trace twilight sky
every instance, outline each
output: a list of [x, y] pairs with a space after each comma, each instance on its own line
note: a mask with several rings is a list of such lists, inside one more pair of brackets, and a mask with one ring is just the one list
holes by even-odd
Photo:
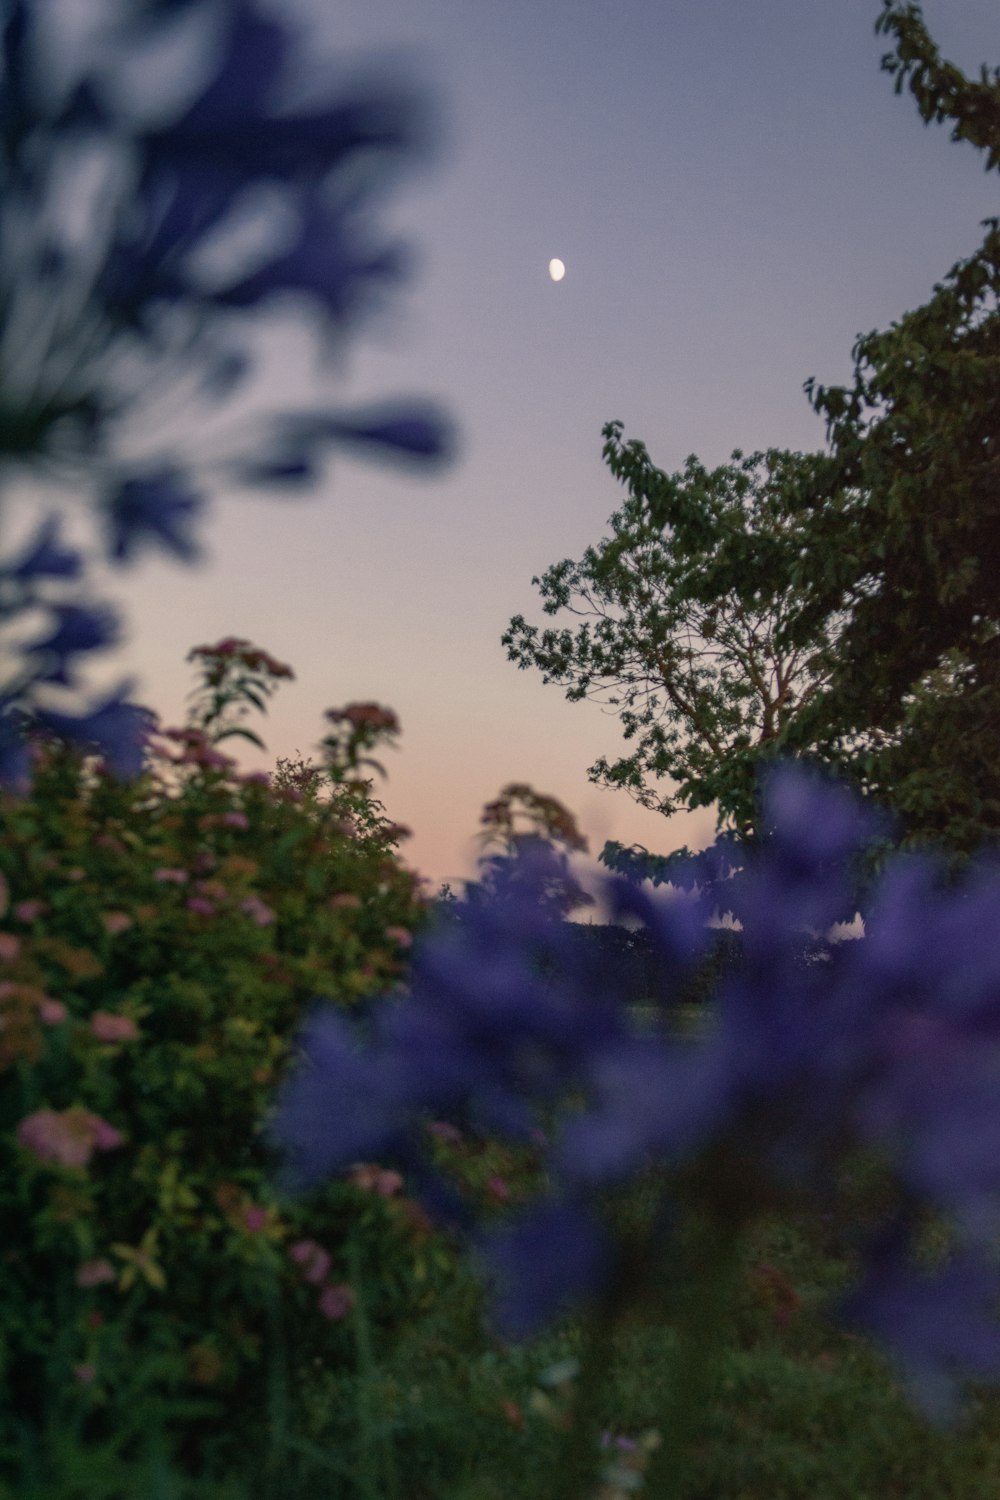
[[[202, 530], [206, 561], [190, 570], [152, 556], [110, 579], [107, 593], [124, 603], [130, 634], [111, 674], [135, 673], [138, 693], [168, 724], [182, 721], [189, 647], [230, 634], [248, 637], [296, 669], [260, 727], [269, 753], [239, 752], [248, 769], [315, 746], [327, 706], [371, 698], [395, 708], [404, 732], [382, 795], [391, 816], [413, 828], [404, 856], [434, 882], [472, 873], [479, 809], [511, 779], [559, 796], [577, 815], [595, 854], [608, 837], [660, 851], [711, 838], [710, 815], [666, 820], [586, 781], [587, 766], [622, 743], [615, 718], [508, 664], [499, 638], [512, 613], [541, 619], [531, 576], [599, 539], [622, 493], [600, 463], [601, 425], [616, 417], [670, 471], [693, 452], [714, 465], [736, 448], [822, 447], [823, 431], [800, 389], [809, 375], [826, 384], [848, 378], [853, 339], [925, 300], [934, 282], [979, 243], [979, 220], [998, 213], [997, 187], [974, 151], [921, 124], [910, 95], [898, 99], [878, 63], [886, 44], [872, 32], [880, 1], [619, 0], [615, 7], [592, 0], [340, 0], [330, 6], [296, 0], [311, 26], [310, 51], [349, 64], [398, 65], [432, 90], [443, 140], [434, 160], [405, 179], [387, 201], [385, 217], [417, 250], [415, 273], [389, 311], [354, 347], [335, 396], [433, 395], [452, 412], [461, 442], [456, 462], [433, 475], [336, 458], [325, 485], [300, 498], [220, 498]], [[924, 17], [947, 56], [968, 70], [1000, 61], [998, 0], [925, 0]], [[274, 379], [308, 391], [305, 341], [276, 344]], [[550, 256], [565, 260], [566, 278], [556, 286], [546, 274]]]

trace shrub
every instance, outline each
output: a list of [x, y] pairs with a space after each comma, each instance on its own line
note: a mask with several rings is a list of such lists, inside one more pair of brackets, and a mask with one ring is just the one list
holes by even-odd
[[125, 783], [71, 746], [35, 741], [33, 786], [27, 796], [0, 798], [0, 1257], [0, 1461], [9, 1475], [53, 1430], [134, 1450], [157, 1425], [188, 1465], [219, 1473], [233, 1451], [258, 1452], [263, 1431], [280, 1440], [282, 1384], [348, 1351], [341, 1320], [351, 1304], [346, 1241], [358, 1236], [378, 1299], [367, 1309], [377, 1320], [395, 1320], [430, 1296], [428, 1272], [448, 1259], [394, 1174], [361, 1171], [290, 1206], [277, 1197], [262, 1127], [305, 1009], [318, 997], [350, 1010], [396, 982], [425, 905], [396, 848], [403, 831], [389, 822], [362, 774], [365, 750], [396, 726], [384, 709], [378, 724], [356, 706], [332, 712], [323, 766], [284, 760], [274, 776], [241, 775], [217, 742], [236, 731], [247, 701], [262, 707], [277, 678], [291, 673], [242, 640], [196, 650], [203, 678], [189, 722], [182, 729], [150, 732], [144, 775]]

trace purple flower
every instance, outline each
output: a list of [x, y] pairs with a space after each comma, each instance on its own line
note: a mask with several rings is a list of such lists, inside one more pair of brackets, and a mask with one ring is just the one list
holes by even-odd
[[33, 654], [55, 658], [48, 670], [39, 674], [42, 680], [63, 684], [71, 682], [69, 658], [75, 655], [103, 648], [116, 643], [119, 637], [118, 619], [108, 607], [88, 608], [77, 605], [55, 605], [51, 607], [57, 623], [49, 634], [34, 642], [27, 649]]
[[[254, 415], [249, 431], [201, 430], [197, 418], [206, 406], [225, 410], [254, 373], [263, 347], [257, 320], [238, 316], [291, 294], [321, 336], [343, 342], [376, 290], [401, 272], [400, 252], [377, 229], [384, 169], [413, 157], [424, 133], [420, 103], [394, 85], [346, 91], [332, 74], [307, 108], [290, 104], [298, 24], [252, 0], [203, 0], [127, 5], [95, 0], [95, 27], [72, 59], [51, 57], [53, 33], [39, 0], [11, 0], [0, 24], [0, 320], [5, 358], [0, 407], [0, 466], [38, 467], [76, 496], [89, 494], [106, 524], [106, 551], [122, 563], [153, 542], [187, 563], [197, 558], [197, 524], [212, 483], [300, 484], [318, 477], [324, 451], [340, 440], [433, 459], [444, 450], [444, 422], [423, 408], [390, 412], [358, 424], [333, 413], [328, 431], [258, 447], [275, 422], [268, 411]], [[56, 629], [0, 688], [3, 699], [39, 719], [39, 683], [69, 685], [69, 656], [112, 641], [89, 605], [59, 597]], [[36, 592], [41, 581], [79, 577], [82, 556], [59, 543], [57, 522], [48, 521], [16, 561], [0, 565], [0, 624], [47, 600]], [[88, 714], [49, 713], [47, 727], [57, 733], [110, 732], [117, 765], [128, 761], [105, 707]], [[24, 761], [10, 721], [0, 736], [0, 781], [21, 784]], [[187, 40], [186, 66], [173, 72], [160, 54], [154, 89], [145, 85], [161, 42]], [[170, 438], [162, 422], [186, 406], [192, 415], [181, 438]]]
[[192, 561], [198, 554], [191, 532], [194, 519], [204, 502], [189, 486], [179, 470], [167, 468], [123, 480], [108, 500], [107, 511], [110, 528], [110, 555], [118, 562], [129, 562], [136, 545], [152, 539], [185, 561]]
[[151, 716], [148, 709], [124, 699], [120, 691], [84, 715], [72, 716], [52, 711], [39, 711], [38, 719], [44, 729], [56, 735], [98, 749], [109, 768], [121, 778], [130, 778], [139, 775], [144, 765], [146, 737]]
[[963, 1251], [938, 1268], [930, 1269], [914, 1264], [908, 1226], [894, 1223], [868, 1250], [864, 1280], [840, 1305], [838, 1311], [842, 1322], [882, 1343], [899, 1370], [914, 1401], [928, 1419], [943, 1426], [952, 1423], [960, 1412], [960, 1380], [1000, 1378], [1000, 1325], [996, 1319], [1000, 1299], [1000, 1271], [995, 1256], [988, 1259]]
[[479, 1249], [493, 1293], [493, 1319], [502, 1336], [516, 1340], [530, 1338], [558, 1316], [596, 1295], [605, 1281], [613, 1258], [609, 1237], [591, 1205], [581, 1200], [549, 1201], [521, 1215], [507, 1228], [480, 1236]]
[[82, 567], [82, 558], [78, 551], [60, 545], [59, 540], [60, 523], [57, 517], [49, 517], [40, 527], [19, 560], [3, 571], [24, 585], [44, 576], [66, 579], [79, 577]]
[[[1000, 1376], [999, 1271], [992, 1253], [1000, 1222], [1000, 870], [984, 864], [959, 885], [944, 883], [932, 862], [898, 857], [865, 899], [866, 937], [837, 945], [823, 931], [856, 906], [851, 866], [875, 826], [845, 791], [793, 767], [775, 773], [764, 788], [762, 835], [737, 878], [744, 965], [721, 982], [703, 1036], [674, 1034], [671, 1013], [707, 937], [705, 904], [654, 901], [632, 884], [611, 887], [612, 911], [645, 922], [659, 966], [659, 1028], [642, 1032], [631, 1018], [624, 979], [578, 940], [549, 898], [559, 861], [535, 848], [512, 875], [458, 904], [416, 945], [409, 998], [374, 1007], [363, 1038], [332, 1015], [304, 1040], [308, 1063], [290, 1079], [276, 1116], [275, 1139], [307, 1156], [309, 1181], [358, 1159], [409, 1154], [411, 1191], [425, 1157], [428, 1120], [452, 1120], [532, 1139], [547, 1115], [557, 1121], [546, 1163], [550, 1193], [509, 1228], [476, 1239], [497, 1289], [497, 1316], [512, 1335], [533, 1333], [570, 1302], [601, 1293], [614, 1261], [601, 1229], [602, 1194], [650, 1167], [683, 1172], [718, 1225], [736, 1232], [789, 1188], [826, 1212], [842, 1165], [857, 1150], [875, 1148], [891, 1170], [900, 1199], [949, 1215], [964, 1245], [946, 1266], [932, 1273], [914, 1264], [908, 1230], [894, 1225], [862, 1255], [863, 1278], [842, 1308], [844, 1319], [869, 1330], [898, 1361], [922, 1409], [940, 1419], [951, 1412], [962, 1374]], [[675, 1212], [666, 1194], [657, 1221], [669, 1227]]]

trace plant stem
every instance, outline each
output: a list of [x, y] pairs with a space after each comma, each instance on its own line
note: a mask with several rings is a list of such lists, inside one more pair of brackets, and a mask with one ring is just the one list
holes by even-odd
[[589, 1500], [594, 1492], [600, 1463], [601, 1397], [608, 1377], [613, 1347], [614, 1312], [610, 1304], [597, 1307], [588, 1322], [572, 1410], [571, 1422], [563, 1443], [558, 1445], [555, 1473], [551, 1475], [545, 1492], [546, 1500]]
[[677, 1339], [670, 1386], [667, 1392], [660, 1427], [661, 1443], [652, 1455], [645, 1477], [644, 1493], [651, 1500], [681, 1500], [687, 1489], [692, 1467], [692, 1447], [703, 1428], [705, 1416], [715, 1396], [720, 1354], [726, 1343], [730, 1326], [731, 1296], [738, 1268], [739, 1234], [733, 1227], [712, 1222], [697, 1226], [692, 1238], [676, 1320]]

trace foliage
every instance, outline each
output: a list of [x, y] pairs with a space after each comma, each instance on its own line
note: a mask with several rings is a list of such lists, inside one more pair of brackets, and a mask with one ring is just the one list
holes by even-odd
[[539, 629], [514, 616], [502, 639], [510, 659], [565, 687], [568, 700], [594, 699], [616, 709], [632, 752], [612, 763], [602, 756], [589, 771], [591, 780], [624, 788], [642, 805], [664, 813], [718, 803], [721, 815], [746, 832], [754, 826], [754, 765], [823, 685], [819, 653], [836, 628], [824, 620], [812, 641], [786, 649], [780, 639], [796, 597], [787, 577], [801, 548], [801, 528], [789, 520], [789, 492], [800, 485], [813, 460], [786, 452], [734, 454], [730, 463], [709, 472], [692, 456], [683, 472], [669, 476], [654, 467], [642, 442], [622, 442], [622, 424], [614, 421], [604, 428], [604, 457], [613, 476], [628, 487], [628, 500], [610, 519], [611, 534], [577, 561], [563, 560], [537, 579], [547, 615], [566, 612], [583, 618], [578, 627]]
[[[995, 746], [1000, 717], [1000, 627], [996, 583], [1000, 550], [1000, 222], [990, 220], [980, 249], [952, 269], [927, 303], [881, 332], [866, 334], [855, 345], [853, 382], [846, 387], [807, 386], [815, 408], [826, 420], [831, 453], [796, 501], [808, 544], [790, 576], [799, 597], [788, 638], [812, 639], [824, 618], [847, 616], [830, 661], [830, 681], [784, 738], [787, 747], [815, 749], [874, 795], [891, 801], [904, 816], [910, 841], [930, 839], [966, 857], [986, 838], [1000, 837], [1000, 795]], [[941, 58], [916, 6], [886, 3], [878, 27], [896, 40], [882, 65], [913, 93], [924, 121], [951, 121], [954, 139], [968, 141], [985, 153], [987, 169], [1000, 167], [1000, 68], [974, 82]]]
[[[331, 73], [314, 81], [311, 104], [291, 105], [299, 26], [253, 0], [197, 0], [184, 6], [151, 0], [95, 0], [76, 6], [65, 36], [37, 0], [5, 0], [0, 15], [0, 479], [8, 496], [88, 502], [99, 518], [100, 552], [122, 565], [153, 544], [188, 562], [197, 555], [196, 526], [211, 487], [302, 487], [319, 475], [326, 452], [341, 445], [426, 460], [441, 457], [449, 443], [443, 418], [423, 402], [349, 412], [328, 403], [288, 409], [261, 393], [263, 323], [292, 309], [305, 316], [327, 353], [340, 350], [405, 266], [400, 247], [385, 243], [373, 215], [388, 171], [414, 159], [427, 137], [421, 101], [395, 83], [348, 89]], [[143, 721], [124, 683], [105, 701], [82, 711], [77, 668], [84, 654], [116, 644], [120, 628], [114, 611], [90, 601], [84, 587], [86, 552], [64, 541], [61, 516], [53, 512], [0, 568], [0, 618], [9, 665], [0, 681], [0, 782], [17, 786], [26, 778], [25, 721], [99, 747], [122, 774], [136, 774]], [[39, 612], [53, 627], [36, 640], [22, 638]]]
[[[0, 1287], [0, 1468], [10, 1477], [33, 1451], [41, 1469], [58, 1433], [128, 1458], [155, 1432], [205, 1479], [241, 1452], [267, 1458], [267, 1432], [279, 1453], [275, 1390], [351, 1355], [342, 1324], [353, 1296], [345, 1247], [359, 1236], [378, 1286], [368, 1310], [379, 1326], [403, 1318], [431, 1294], [449, 1259], [394, 1175], [370, 1164], [347, 1181], [290, 1207], [275, 1194], [262, 1128], [304, 1012], [317, 998], [349, 1011], [400, 979], [406, 950], [423, 917], [413, 878], [395, 854], [400, 830], [379, 813], [367, 790], [336, 784], [344, 769], [330, 753], [331, 792], [323, 799], [260, 775], [243, 776], [211, 740], [223, 718], [151, 735], [144, 775], [126, 783], [58, 741], [35, 741], [33, 788], [24, 798], [3, 797], [0, 851], [0, 1232], [5, 1270]], [[197, 649], [204, 696], [235, 670], [233, 642]], [[290, 670], [245, 643], [268, 692]]]

